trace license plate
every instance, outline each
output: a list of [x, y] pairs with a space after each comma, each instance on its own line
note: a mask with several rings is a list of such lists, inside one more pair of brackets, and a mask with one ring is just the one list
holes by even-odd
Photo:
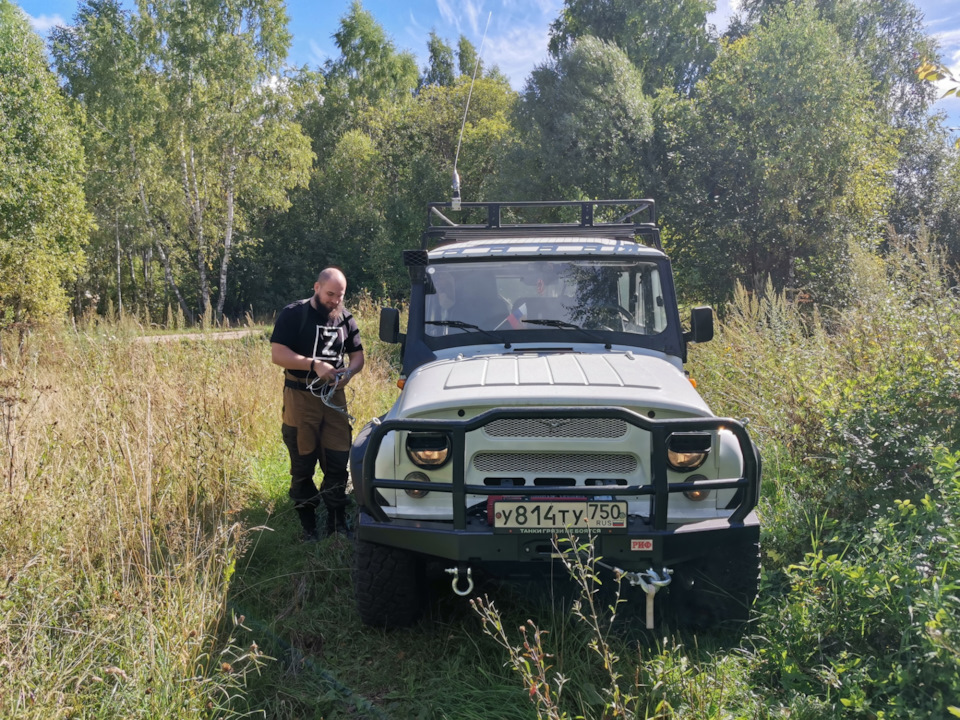
[[514, 532], [534, 532], [558, 530], [625, 530], [627, 526], [627, 502], [593, 501], [515, 501], [504, 500], [493, 502], [493, 524], [495, 529]]

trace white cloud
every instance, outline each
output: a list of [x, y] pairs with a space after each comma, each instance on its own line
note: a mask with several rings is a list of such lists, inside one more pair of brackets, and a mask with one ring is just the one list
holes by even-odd
[[483, 62], [486, 67], [497, 66], [510, 80], [512, 88], [520, 90], [534, 67], [546, 60], [549, 37], [549, 26], [543, 23], [532, 23], [526, 26], [513, 26], [508, 33], [488, 35], [483, 52]]
[[413, 31], [423, 33], [425, 29], [418, 21], [412, 9], [411, 9], [409, 13], [409, 25], [404, 29], [409, 33]]
[[938, 41], [944, 53], [955, 58], [960, 52], [960, 28], [953, 28], [955, 29], [934, 34], [934, 38]]
[[[484, 66], [489, 68], [495, 65], [506, 75], [514, 89], [521, 89], [535, 66], [545, 61], [551, 24], [562, 9], [564, 0], [525, 0], [519, 4], [514, 0], [502, 0], [502, 8], [499, 3], [491, 13], [484, 11], [482, 0], [468, 0], [465, 4], [467, 11], [474, 14], [469, 21], [474, 30], [470, 39], [481, 53]], [[483, 39], [484, 29], [487, 35]]]
[[458, 34], [460, 33], [460, 24], [459, 19], [447, 0], [437, 0], [437, 7], [441, 17], [447, 24], [453, 25], [456, 29]]
[[482, 32], [478, 26], [478, 21], [480, 14], [482, 11], [482, 1], [479, 5], [471, 0], [466, 0], [463, 4], [471, 30], [475, 34]]
[[28, 14], [27, 16], [32, 29], [39, 34], [44, 34], [55, 27], [60, 26], [67, 26], [68, 23], [58, 14], [50, 15], [41, 15], [37, 17], [33, 17]]
[[320, 44], [314, 39], [309, 39], [310, 59], [309, 65], [319, 67], [321, 67], [326, 60], [331, 57], [331, 53], [320, 46]]

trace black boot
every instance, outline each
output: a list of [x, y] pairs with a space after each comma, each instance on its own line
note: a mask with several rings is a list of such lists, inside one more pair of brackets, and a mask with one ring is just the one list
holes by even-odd
[[353, 539], [353, 533], [347, 522], [346, 509], [342, 507], [327, 507], [326, 531], [325, 536], [330, 536], [336, 534], [341, 534], [349, 539]]
[[346, 508], [344, 507], [334, 509], [335, 527], [335, 531], [343, 535], [349, 539], [352, 539], [354, 535], [348, 524]]
[[302, 528], [301, 540], [305, 542], [315, 542], [319, 540], [319, 535], [317, 525], [316, 511], [319, 501], [319, 494], [312, 477], [292, 477], [289, 495], [300, 520]]
[[296, 510], [300, 520], [302, 528], [301, 541], [310, 543], [319, 541], [319, 537], [315, 507], [309, 506], [297, 506]]

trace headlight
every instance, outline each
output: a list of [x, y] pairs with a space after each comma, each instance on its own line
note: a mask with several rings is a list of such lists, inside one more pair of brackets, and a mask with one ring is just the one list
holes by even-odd
[[449, 436], [441, 433], [412, 433], [407, 436], [406, 443], [406, 451], [409, 458], [418, 467], [426, 469], [437, 469], [443, 466], [450, 459], [451, 443]]
[[[430, 478], [424, 473], [415, 471], [405, 476], [404, 480], [414, 482], [430, 482]], [[429, 490], [421, 489], [405, 489], [405, 493], [412, 498], [420, 499], [426, 496], [429, 492]]]
[[[683, 494], [688, 500], [699, 502], [707, 499], [710, 495], [710, 489], [694, 489], [685, 491]], [[694, 482], [706, 480], [708, 479], [702, 475], [694, 475], [687, 479], [686, 482]]]
[[668, 465], [674, 470], [680, 472], [690, 472], [704, 464], [711, 449], [712, 439], [711, 435], [706, 433], [672, 433], [667, 440], [667, 457]]

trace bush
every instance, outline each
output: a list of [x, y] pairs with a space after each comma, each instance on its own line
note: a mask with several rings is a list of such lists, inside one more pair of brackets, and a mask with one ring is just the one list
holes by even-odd
[[885, 259], [854, 249], [853, 303], [845, 308], [823, 312], [804, 303], [802, 293], [792, 299], [769, 288], [758, 296], [738, 289], [715, 342], [694, 350], [691, 365], [706, 399], [719, 413], [751, 418], [750, 428], [765, 458], [764, 517], [789, 520], [789, 529], [777, 524], [772, 550], [795, 559], [806, 546], [805, 513], [826, 514], [838, 520], [861, 520], [874, 504], [886, 505], [895, 497], [910, 497], [928, 487], [934, 447], [960, 445], [957, 412], [960, 390], [960, 304], [946, 283], [949, 277], [937, 249], [922, 240], [912, 245], [893, 237], [889, 254]]
[[761, 595], [761, 607], [766, 619], [755, 652], [758, 680], [767, 686], [780, 687], [793, 704], [799, 696], [816, 699], [836, 714], [882, 718], [942, 717], [960, 711], [950, 705], [960, 705], [960, 595], [960, 454], [939, 453], [932, 480], [933, 490], [918, 500], [900, 499], [863, 527], [852, 524], [837, 526], [823, 525], [803, 561], [785, 570], [789, 588], [785, 596]]

